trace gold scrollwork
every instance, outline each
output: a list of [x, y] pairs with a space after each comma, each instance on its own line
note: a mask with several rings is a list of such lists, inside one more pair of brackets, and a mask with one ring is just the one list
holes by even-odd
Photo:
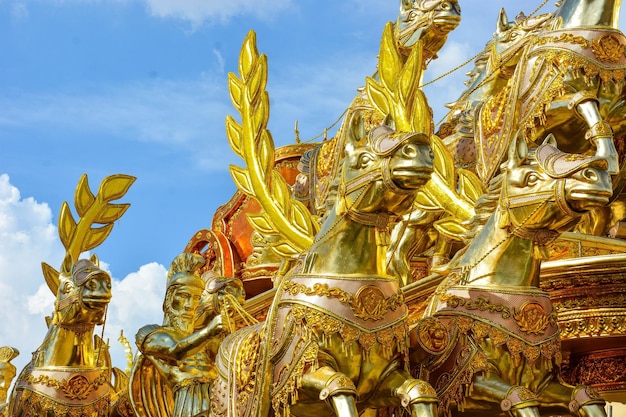
[[372, 332], [362, 331], [344, 322], [342, 322], [315, 309], [298, 305], [294, 305], [291, 310], [291, 314], [296, 320], [306, 322], [307, 326], [319, 328], [323, 334], [329, 337], [334, 334], [339, 335], [345, 345], [355, 341], [367, 352], [378, 343], [384, 351], [390, 355], [394, 352], [405, 352], [406, 348], [406, 341], [407, 333], [406, 324], [403, 322], [389, 326], [377, 331]]
[[41, 374], [36, 377], [29, 375], [23, 379], [30, 384], [39, 384], [47, 386], [63, 392], [66, 398], [73, 400], [82, 400], [87, 398], [92, 392], [97, 390], [101, 386], [109, 382], [107, 374], [104, 371], [91, 382], [83, 375], [77, 374], [68, 379], [60, 380], [47, 375]]
[[581, 36], [576, 36], [570, 33], [563, 33], [558, 36], [546, 36], [538, 38], [533, 42], [537, 45], [545, 45], [549, 43], [567, 43], [577, 45], [579, 45], [583, 48], [589, 48], [589, 41]]
[[478, 297], [473, 300], [451, 295], [447, 300], [448, 307], [452, 308], [463, 307], [469, 310], [489, 311], [491, 313], [499, 313], [503, 319], [508, 319], [512, 317], [511, 310], [506, 305], [499, 303], [492, 303], [487, 297]]
[[[31, 413], [37, 410], [45, 410], [48, 416], [60, 417], [63, 416], [95, 416], [102, 417], [108, 414], [110, 406], [110, 398], [107, 396], [102, 397], [91, 403], [76, 405], [63, 404], [37, 392], [27, 390], [22, 393], [22, 405], [24, 409]], [[39, 415], [37, 414], [27, 414], [30, 415]]]
[[372, 285], [361, 287], [356, 294], [351, 294], [340, 288], [332, 287], [324, 283], [316, 283], [311, 287], [291, 281], [284, 284], [283, 290], [291, 295], [295, 296], [301, 293], [308, 296], [319, 296], [338, 299], [342, 303], [348, 304], [354, 313], [355, 317], [365, 320], [372, 320], [376, 321], [384, 318], [388, 311], [394, 311], [399, 307], [404, 305], [404, 298], [402, 293], [395, 294], [386, 298], [383, 293], [378, 287]]

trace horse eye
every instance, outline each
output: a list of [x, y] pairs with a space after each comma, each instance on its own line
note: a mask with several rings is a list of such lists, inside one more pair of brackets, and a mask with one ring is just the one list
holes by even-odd
[[536, 184], [539, 179], [539, 176], [535, 173], [531, 173], [527, 176], [526, 181], [526, 182], [528, 185], [532, 185]]
[[372, 156], [366, 153], [362, 154], [361, 154], [358, 161], [358, 167], [361, 168], [367, 167], [373, 160]]

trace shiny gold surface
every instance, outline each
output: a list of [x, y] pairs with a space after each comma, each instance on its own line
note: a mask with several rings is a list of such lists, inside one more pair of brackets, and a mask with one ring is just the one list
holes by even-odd
[[4, 408], [6, 405], [9, 389], [14, 378], [15, 378], [17, 370], [15, 365], [11, 364], [11, 360], [12, 360], [19, 355], [19, 351], [13, 347], [7, 346], [2, 346], [0, 349], [0, 408], [0, 415], [5, 417]]
[[[622, 191], [626, 178], [623, 137], [626, 133], [623, 98], [626, 81], [626, 38], [617, 28], [620, 0], [561, 0], [554, 13], [508, 18], [504, 10], [495, 20], [495, 35], [475, 59], [464, 90], [436, 134], [423, 83], [423, 73], [461, 19], [458, 0], [401, 0], [398, 19], [383, 30], [377, 69], [350, 104], [336, 137], [320, 143], [285, 146], [289, 158], [282, 160], [268, 130], [267, 58], [258, 52], [253, 30], [242, 43], [238, 74], [228, 74], [230, 97], [240, 120], [227, 116], [226, 131], [231, 148], [244, 162], [229, 169], [239, 191], [221, 210], [212, 229], [199, 230], [170, 265], [162, 325], [145, 325], [136, 334], [137, 353], [130, 375], [111, 367], [106, 344], [92, 333], [103, 322], [110, 297], [110, 278], [95, 258], [78, 260], [80, 254], [101, 245], [129, 204], [111, 204], [126, 194], [135, 178], [122, 175], [107, 177], [94, 195], [84, 176], [74, 196], [78, 222], [64, 203], [59, 218], [59, 234], [68, 254], [59, 272], [43, 263], [46, 282], [57, 298], [47, 337], [17, 381], [8, 406], [0, 409], [6, 416], [171, 417], [193, 416], [262, 417], [369, 416], [386, 412], [421, 417], [443, 415], [536, 417], [546, 415], [605, 417], [604, 400], [626, 404], [626, 242], [622, 239], [626, 213]], [[8, 347], [0, 348], [1, 388], [15, 376]], [[244, 304], [244, 282], [271, 278], [265, 286]]]
[[106, 309], [111, 299], [111, 278], [108, 273], [100, 268], [98, 257], [94, 254], [88, 259], [78, 259], [79, 255], [100, 245], [110, 234], [114, 223], [128, 210], [129, 204], [112, 203], [124, 196], [134, 181], [134, 177], [119, 174], [107, 177], [101, 182], [98, 192], [94, 195], [89, 187], [86, 174], [82, 176], [76, 189], [74, 201], [79, 220], [75, 220], [66, 201], [62, 204], [58, 227], [60, 239], [66, 250], [66, 254], [60, 273], [47, 264], [41, 263], [47, 284], [56, 296], [55, 309], [48, 321], [48, 332], [43, 342], [34, 352], [32, 361], [22, 370], [15, 384], [6, 413], [12, 417], [83, 415], [90, 417], [108, 417], [112, 395], [117, 394], [111, 389], [113, 371], [107, 344], [93, 333], [95, 326], [104, 324]]
[[163, 325], [148, 325], [140, 328], [136, 336], [136, 341], [140, 354], [136, 357], [130, 379], [131, 395], [131, 402], [136, 414], [143, 417], [156, 417], [164, 414], [178, 417], [192, 416], [209, 409], [209, 397], [210, 383], [216, 378], [215, 357], [217, 347], [221, 341], [222, 327], [222, 317], [218, 310], [203, 317], [204, 324], [199, 331], [194, 330], [197, 313], [206, 284], [196, 271], [205, 263], [202, 256], [188, 253], [184, 253], [175, 258], [168, 272], [168, 279], [164, 304], [164, 314]]
[[[548, 255], [545, 247], [555, 240], [561, 232], [573, 228], [582, 211], [596, 208], [608, 203], [612, 190], [606, 161], [595, 156], [585, 157], [563, 153], [547, 143], [529, 154], [523, 141], [510, 145], [507, 162], [487, 195], [483, 196], [476, 208], [477, 213], [491, 213], [486, 219], [479, 217], [474, 224], [475, 234], [470, 244], [451, 261], [447, 277], [436, 289], [425, 319], [417, 322], [411, 334], [414, 360], [418, 366], [424, 358], [423, 368], [437, 392], [444, 411], [465, 411], [470, 414], [497, 415], [510, 409], [521, 415], [557, 414], [572, 412], [571, 401], [577, 401], [585, 416], [604, 416], [603, 401], [593, 391], [562, 383], [560, 372], [560, 344], [557, 314], [548, 294], [538, 289], [541, 263]], [[584, 397], [577, 397], [581, 391], [586, 393]]]
[[[311, 247], [301, 255], [294, 268], [281, 278], [265, 323], [243, 329], [230, 335], [219, 348], [217, 363], [219, 376], [212, 390], [213, 414], [235, 416], [265, 415], [270, 409], [277, 415], [311, 416], [332, 412], [355, 416], [366, 408], [404, 406], [415, 416], [434, 415], [435, 393], [427, 383], [412, 379], [402, 366], [406, 348], [406, 306], [397, 280], [386, 274], [385, 260], [390, 231], [389, 222], [410, 210], [416, 193], [428, 181], [433, 168], [426, 134], [397, 132], [383, 125], [367, 133], [361, 118], [355, 117], [350, 128], [337, 187], [336, 203], [327, 215]], [[361, 249], [355, 254], [354, 245]]]

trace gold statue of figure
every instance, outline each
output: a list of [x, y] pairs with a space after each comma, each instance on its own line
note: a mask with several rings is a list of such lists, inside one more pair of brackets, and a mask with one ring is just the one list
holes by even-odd
[[16, 375], [17, 369], [10, 361], [19, 355], [19, 351], [15, 348], [8, 346], [4, 346], [0, 348], [0, 416], [6, 417], [5, 412], [8, 391], [12, 382]]
[[130, 399], [135, 412], [139, 417], [182, 417], [193, 416], [209, 410], [209, 396], [211, 384], [217, 376], [215, 361], [218, 347], [223, 339], [224, 329], [230, 330], [234, 324], [229, 322], [233, 313], [226, 310], [242, 303], [244, 298], [241, 281], [213, 276], [209, 271], [200, 277], [197, 271], [206, 262], [201, 255], [190, 253], [182, 253], [176, 257], [169, 268], [166, 291], [163, 306], [164, 316], [163, 325], [146, 325], [137, 331], [136, 342], [139, 350], [130, 377]]
[[42, 263], [45, 280], [52, 292], [56, 295], [55, 307], [52, 317], [48, 317], [48, 331], [43, 342], [34, 352], [32, 361], [21, 371], [13, 389], [7, 411], [10, 417], [86, 416], [91, 417], [108, 417], [113, 385], [112, 377], [113, 371], [107, 344], [94, 333], [95, 326], [104, 324], [107, 308], [112, 296], [110, 275], [100, 267], [98, 257], [94, 254], [88, 259], [79, 259], [79, 255], [100, 245], [109, 235], [115, 222], [126, 212], [130, 205], [111, 202], [124, 196], [134, 181], [135, 177], [119, 174], [107, 177], [101, 182], [97, 195], [91, 192], [86, 175], [82, 176], [76, 189], [74, 201], [79, 218], [78, 222], [74, 219], [67, 202], [63, 203], [59, 217], [59, 236], [66, 250], [66, 255], [59, 273], [47, 263]]
[[570, 154], [559, 151], [553, 142], [544, 144], [529, 153], [523, 138], [510, 144], [508, 161], [500, 168], [501, 172], [492, 182], [490, 192], [480, 199], [470, 244], [450, 262], [448, 275], [436, 290], [425, 316], [410, 333], [412, 359], [417, 367], [421, 366], [428, 371], [428, 379], [437, 391], [443, 413], [472, 416], [500, 416], [506, 413], [513, 417], [533, 417], [568, 414], [578, 417], [605, 417], [604, 400], [590, 387], [569, 385], [562, 382], [560, 371], [561, 351], [557, 318], [548, 294], [539, 289], [541, 261], [548, 258], [547, 246], [563, 232], [573, 228], [583, 213], [607, 205], [612, 194], [612, 184], [607, 169], [609, 164], [604, 157]]

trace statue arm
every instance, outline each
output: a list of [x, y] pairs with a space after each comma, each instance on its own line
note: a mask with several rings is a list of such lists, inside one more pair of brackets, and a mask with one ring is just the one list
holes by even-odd
[[181, 339], [176, 338], [173, 332], [162, 326], [148, 334], [141, 340], [137, 340], [139, 350], [145, 355], [161, 359], [177, 361], [182, 359], [192, 353], [201, 349], [211, 339], [222, 332], [222, 322], [221, 315], [217, 315], [209, 324], [209, 325], [190, 335]]

